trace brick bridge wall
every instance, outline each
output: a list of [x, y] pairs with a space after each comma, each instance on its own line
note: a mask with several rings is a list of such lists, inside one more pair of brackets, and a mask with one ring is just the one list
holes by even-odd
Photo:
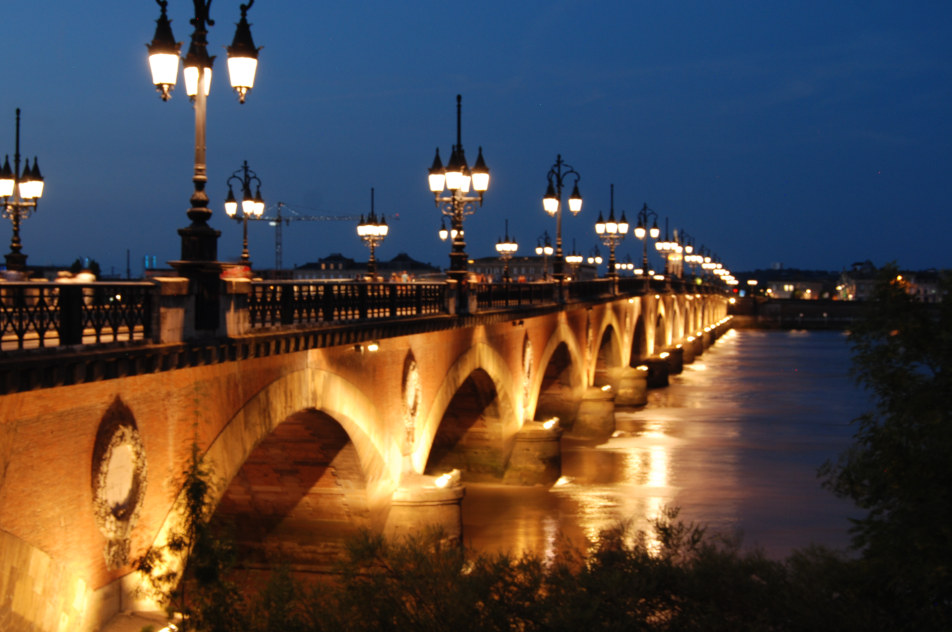
[[433, 485], [434, 476], [451, 466], [463, 468], [463, 479], [493, 477], [517, 483], [513, 463], [533, 460], [520, 449], [520, 439], [557, 441], [559, 430], [544, 430], [537, 421], [559, 411], [566, 429], [586, 392], [642, 359], [673, 348], [727, 316], [723, 296], [673, 294], [619, 299], [612, 302], [465, 317], [425, 318], [405, 330], [380, 331], [378, 350], [371, 351], [367, 342], [315, 345], [305, 330], [279, 331], [216, 343], [218, 351], [194, 353], [191, 365], [111, 379], [101, 373], [83, 383], [11, 393], [0, 397], [0, 630], [93, 630], [119, 610], [131, 607], [132, 562], [174, 528], [182, 472], [195, 444], [213, 473], [220, 517], [240, 519], [254, 557], [282, 551], [319, 561], [328, 551], [320, 530], [343, 532], [361, 525], [397, 534], [428, 517], [437, 518], [462, 496], [457, 482], [442, 490]]

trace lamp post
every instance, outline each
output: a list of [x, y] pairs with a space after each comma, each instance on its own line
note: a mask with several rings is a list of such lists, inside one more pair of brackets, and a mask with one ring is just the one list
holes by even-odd
[[5, 255], [7, 270], [22, 272], [26, 270], [26, 255], [21, 252], [22, 246], [19, 233], [21, 221], [37, 210], [39, 197], [43, 194], [44, 181], [39, 169], [36, 156], [31, 166], [28, 158], [20, 171], [20, 109], [16, 108], [16, 127], [14, 165], [12, 170], [7, 155], [0, 173], [0, 195], [3, 215], [11, 220], [13, 228], [9, 254]]
[[543, 281], [548, 280], [548, 257], [552, 255], [554, 251], [553, 246], [552, 248], [550, 238], [547, 231], [537, 241], [537, 245], [535, 249], [536, 255], [543, 257]]
[[561, 206], [562, 190], [565, 178], [570, 175], [575, 176], [573, 190], [568, 200], [569, 208], [573, 215], [577, 215], [580, 211], [582, 206], [582, 198], [578, 190], [579, 173], [570, 165], [563, 162], [559, 153], [556, 161], [547, 174], [548, 185], [543, 201], [543, 208], [551, 216], [556, 216], [556, 235], [555, 258], [553, 265], [553, 276], [556, 280], [561, 282], [564, 277], [563, 266], [562, 235], [562, 213]]
[[694, 238], [682, 229], [679, 236], [683, 250], [683, 263], [688, 264], [690, 276], [694, 276], [695, 264], [698, 263], [697, 254], [694, 250]]
[[580, 264], [583, 262], [583, 256], [576, 251], [575, 242], [573, 238], [572, 252], [564, 256], [566, 262], [570, 267], [572, 271], [572, 277], [578, 281], [578, 272]]
[[587, 258], [587, 264], [596, 266], [596, 278], [597, 276], [597, 266], [603, 262], [603, 258], [601, 256], [597, 246], [594, 246], [590, 254]]
[[[463, 228], [463, 221], [466, 216], [475, 213], [474, 202], [482, 206], [484, 193], [488, 189], [489, 173], [479, 146], [477, 158], [471, 171], [467, 164], [461, 140], [461, 95], [457, 95], [457, 131], [456, 144], [452, 146], [449, 162], [443, 167], [438, 148], [428, 176], [429, 186], [434, 195], [435, 203], [444, 216], [450, 217], [451, 227], [448, 232], [441, 221], [440, 237], [445, 240], [447, 236], [452, 236], [452, 250], [450, 254], [450, 267], [447, 274], [450, 279], [460, 282], [464, 281], [467, 275], [467, 258]], [[479, 195], [473, 196], [468, 195], [471, 187]], [[447, 196], [441, 196], [445, 188]]]
[[665, 259], [665, 275], [670, 277], [674, 273], [672, 262], [676, 255], [679, 245], [676, 240], [669, 239], [668, 220], [666, 216], [665, 225], [665, 239], [656, 241], [655, 246], [659, 253]]
[[[213, 262], [217, 260], [217, 242], [220, 232], [211, 228], [208, 223], [211, 213], [206, 192], [206, 100], [209, 92], [214, 58], [207, 53], [207, 28], [215, 24], [209, 14], [211, 0], [193, 0], [194, 17], [190, 22], [194, 28], [187, 53], [183, 61], [186, 92], [194, 104], [195, 117], [194, 172], [193, 178], [194, 190], [190, 199], [191, 206], [187, 213], [191, 223], [188, 227], [180, 229], [182, 261], [178, 267], [185, 267], [201, 262]], [[168, 100], [175, 85], [178, 71], [180, 43], [175, 42], [166, 12], [167, 0], [156, 0], [161, 10], [153, 40], [147, 45], [153, 82], [162, 99]], [[246, 15], [255, 0], [250, 0], [247, 4], [240, 4], [241, 17], [232, 44], [227, 49], [230, 80], [242, 104], [247, 93], [253, 87], [258, 50], [254, 45]]]
[[508, 218], [505, 222], [505, 238], [497, 241], [495, 247], [504, 265], [502, 280], [507, 283], [511, 282], [511, 276], [509, 264], [510, 260], [517, 250], [518, 246], [517, 242], [508, 235]]
[[607, 222], [602, 217], [601, 211], [595, 226], [595, 231], [602, 243], [609, 248], [609, 255], [607, 276], [611, 279], [617, 278], [617, 274], [615, 266], [615, 249], [618, 243], [623, 240], [629, 229], [629, 226], [623, 210], [620, 221], [615, 220], [613, 204], [613, 197], [614, 185], [610, 184], [610, 213]]
[[[649, 281], [649, 270], [647, 252], [647, 238], [657, 239], [660, 234], [660, 230], [657, 224], [657, 214], [644, 203], [643, 207], [639, 212], [637, 218], [637, 223], [634, 232], [635, 236], [643, 242], [643, 251], [642, 268], [646, 286]], [[652, 225], [649, 229], [647, 225], [650, 218], [652, 221]]]
[[[247, 226], [249, 218], [260, 218], [264, 211], [265, 204], [261, 196], [260, 190], [261, 182], [257, 175], [248, 166], [247, 161], [243, 161], [242, 167], [234, 172], [227, 180], [228, 192], [224, 206], [227, 215], [231, 218], [241, 222], [243, 226], [243, 246], [240, 260], [242, 264], [250, 267], [251, 263], [249, 255]], [[237, 215], [239, 205], [232, 189], [232, 180], [239, 185], [242, 192], [241, 215]], [[251, 183], [255, 184], [255, 195], [251, 193]]]
[[367, 266], [368, 276], [373, 280], [376, 274], [377, 267], [375, 257], [375, 250], [378, 244], [383, 241], [389, 232], [389, 228], [383, 215], [381, 215], [378, 222], [374, 207], [374, 189], [371, 187], [371, 209], [365, 220], [362, 214], [357, 229], [357, 234], [369, 248], [370, 254]]

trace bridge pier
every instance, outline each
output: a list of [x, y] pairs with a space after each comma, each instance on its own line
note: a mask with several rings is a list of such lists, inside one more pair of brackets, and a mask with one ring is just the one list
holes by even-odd
[[415, 474], [405, 477], [397, 490], [393, 493], [391, 506], [384, 528], [384, 535], [389, 538], [399, 539], [428, 528], [438, 529], [443, 540], [456, 544], [462, 544], [462, 521], [461, 504], [465, 491], [461, 484], [458, 469], [439, 476]]
[[679, 374], [683, 371], [684, 359], [683, 347], [680, 345], [667, 351], [668, 355], [665, 359], [669, 376]]
[[615, 402], [615, 406], [642, 406], [647, 403], [648, 377], [648, 373], [647, 368], [637, 367], [623, 367], [620, 372], [617, 382]]
[[615, 406], [615, 394], [609, 385], [601, 387], [590, 387], [583, 396], [571, 430], [571, 435], [579, 437], [603, 437], [610, 436], [615, 430], [614, 410]]
[[503, 481], [508, 484], [521, 485], [551, 484], [557, 481], [561, 475], [561, 449], [560, 440], [563, 432], [556, 419], [543, 422], [528, 421], [517, 434]]
[[689, 335], [681, 346], [682, 350], [682, 359], [684, 364], [688, 364], [693, 363], [697, 354], [696, 349], [695, 338]]

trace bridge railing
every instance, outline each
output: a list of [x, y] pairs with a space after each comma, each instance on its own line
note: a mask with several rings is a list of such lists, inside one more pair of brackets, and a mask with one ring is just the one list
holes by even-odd
[[475, 283], [470, 285], [469, 290], [475, 293], [477, 309], [494, 309], [556, 303], [557, 299], [557, 286], [553, 283]]
[[119, 282], [111, 283], [67, 284], [43, 282], [10, 282], [0, 284], [0, 351], [70, 345], [151, 340], [153, 336], [155, 309], [158, 304], [158, 287], [150, 282]]
[[593, 280], [572, 282], [567, 284], [567, 296], [569, 300], [581, 300], [592, 299], [612, 295], [615, 290], [615, 283], [610, 279], [595, 279]]
[[394, 319], [444, 313], [446, 308], [446, 285], [442, 283], [397, 283], [305, 281], [252, 282], [248, 302], [250, 323], [252, 327], [265, 327], [296, 324], [340, 323], [379, 319]]

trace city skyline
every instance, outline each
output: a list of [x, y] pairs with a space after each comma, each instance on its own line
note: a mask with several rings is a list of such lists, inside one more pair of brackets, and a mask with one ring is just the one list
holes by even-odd
[[[455, 94], [462, 94], [462, 141], [471, 164], [481, 146], [492, 176], [484, 205], [465, 222], [469, 257], [490, 257], [507, 219], [521, 256], [530, 254], [544, 231], [555, 237], [555, 221], [541, 209], [547, 172], [559, 154], [581, 174], [582, 213], [564, 217], [563, 247], [587, 253], [598, 243], [593, 227], [599, 211], [608, 212], [610, 185], [615, 184], [615, 208], [632, 218], [644, 203], [706, 247], [737, 271], [773, 266], [836, 270], [868, 258], [878, 266], [895, 259], [903, 268], [949, 267], [944, 242], [948, 227], [952, 131], [946, 115], [952, 91], [947, 42], [952, 7], [936, 2], [916, 6], [734, 3], [715, 6], [698, 3], [488, 3], [469, 9], [435, 4], [293, 7], [258, 0], [247, 15], [261, 55], [256, 85], [242, 106], [228, 86], [224, 49], [233, 37], [239, 2], [214, 2], [208, 49], [217, 55], [208, 115], [208, 187], [213, 227], [221, 231], [219, 260], [236, 261], [241, 253], [241, 226], [223, 213], [227, 177], [246, 160], [259, 176], [269, 213], [278, 202], [305, 216], [353, 216], [370, 211], [370, 188], [392, 228], [376, 255], [386, 261], [401, 253], [446, 268], [450, 247], [436, 236], [441, 222], [425, 180], [436, 146], [446, 160], [456, 136]], [[178, 229], [184, 227], [191, 189], [193, 113], [180, 78], [170, 102], [162, 103], [151, 84], [146, 54], [160, 10], [154, 1], [112, 7], [105, 28], [94, 31], [89, 6], [52, 1], [42, 15], [33, 5], [11, 5], [6, 15], [11, 32], [3, 41], [7, 92], [0, 100], [0, 154], [14, 155], [14, 109], [22, 108], [20, 149], [24, 158], [38, 157], [47, 185], [37, 213], [20, 228], [28, 265], [67, 265], [78, 257], [93, 257], [107, 273], [125, 274], [127, 249], [135, 277], [147, 255], [163, 263], [180, 257]], [[368, 256], [352, 222], [300, 222], [284, 227], [283, 260], [286, 269], [337, 252], [359, 260]], [[274, 265], [274, 229], [259, 222], [249, 226], [250, 256], [258, 270]], [[168, 11], [176, 41], [189, 41], [192, 3], [171, 0]], [[640, 258], [641, 244], [630, 236], [618, 247], [618, 257]], [[10, 222], [4, 220], [4, 253], [9, 242]]]

